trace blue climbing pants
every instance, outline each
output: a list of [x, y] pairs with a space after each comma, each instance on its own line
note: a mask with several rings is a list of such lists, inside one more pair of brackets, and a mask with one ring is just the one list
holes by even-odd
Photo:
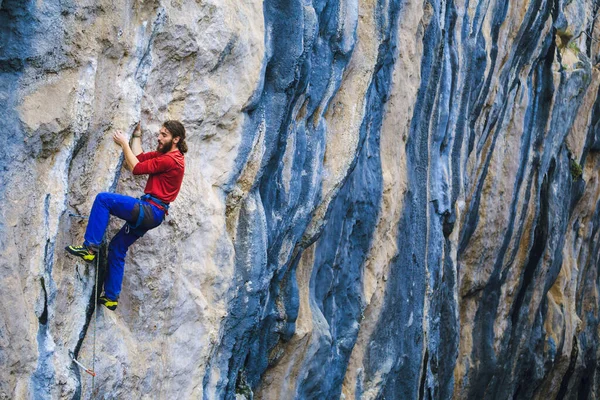
[[[84, 245], [97, 250], [101, 243], [111, 215], [126, 221], [124, 225], [111, 241], [108, 248], [108, 266], [104, 286], [105, 296], [112, 300], [117, 300], [120, 293], [123, 279], [125, 258], [128, 249], [135, 241], [149, 230], [158, 226], [163, 222], [165, 211], [150, 203], [128, 196], [112, 193], [103, 192], [98, 194], [94, 200], [84, 238]], [[144, 217], [139, 227], [134, 229], [129, 223], [136, 224], [140, 212], [140, 208], [144, 208]]]

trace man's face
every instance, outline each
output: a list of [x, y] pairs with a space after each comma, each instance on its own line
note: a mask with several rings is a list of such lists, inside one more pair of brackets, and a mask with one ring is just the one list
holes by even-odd
[[158, 142], [156, 150], [157, 151], [164, 154], [172, 150], [173, 146], [173, 139], [172, 135], [165, 127], [161, 127], [158, 136]]

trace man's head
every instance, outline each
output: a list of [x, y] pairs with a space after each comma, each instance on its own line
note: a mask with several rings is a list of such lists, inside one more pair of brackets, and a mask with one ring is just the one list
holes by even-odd
[[185, 128], [179, 121], [173, 120], [165, 121], [159, 132], [158, 138], [158, 142], [156, 151], [163, 153], [167, 153], [174, 150], [179, 149], [182, 153], [186, 153], [188, 149], [185, 140]]

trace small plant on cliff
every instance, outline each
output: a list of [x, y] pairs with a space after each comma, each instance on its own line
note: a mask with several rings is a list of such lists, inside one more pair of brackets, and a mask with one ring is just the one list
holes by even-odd
[[560, 49], [563, 49], [568, 46], [569, 42], [571, 41], [573, 37], [573, 33], [565, 29], [558, 29], [557, 28], [556, 35], [558, 39], [558, 43], [557, 43]]
[[571, 159], [570, 162], [570, 170], [573, 180], [577, 180], [581, 177], [583, 172], [581, 167], [575, 160]]
[[571, 40], [568, 44], [568, 49], [572, 50], [577, 56], [581, 51], [578, 46], [575, 40]]

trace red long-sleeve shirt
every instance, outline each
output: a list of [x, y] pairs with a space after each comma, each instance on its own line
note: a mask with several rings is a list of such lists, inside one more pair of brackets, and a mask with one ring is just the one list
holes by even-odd
[[184, 155], [178, 150], [163, 154], [155, 151], [137, 155], [138, 162], [132, 171], [134, 175], [150, 174], [144, 192], [153, 196], [167, 203], [173, 202], [179, 193], [184, 174], [185, 164]]

